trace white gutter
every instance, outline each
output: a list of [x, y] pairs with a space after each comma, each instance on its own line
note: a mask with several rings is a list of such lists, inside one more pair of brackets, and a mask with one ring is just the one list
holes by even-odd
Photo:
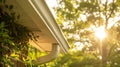
[[56, 21], [51, 12], [46, 4], [45, 0], [29, 0], [30, 3], [37, 13], [42, 19], [44, 22], [44, 23], [48, 28], [54, 37], [57, 41], [59, 45], [62, 49], [64, 53], [67, 53], [69, 48], [68, 43], [63, 35], [63, 34]]
[[45, 63], [53, 60], [58, 57], [59, 51], [60, 53], [59, 45], [55, 43], [53, 44], [52, 45], [52, 50], [48, 55], [41, 57], [40, 57], [33, 61], [33, 64], [37, 65]]
[[[21, 1], [17, 0], [18, 3], [20, 4], [25, 2], [28, 1], [37, 13], [44, 22], [44, 23], [50, 31], [51, 32], [53, 36], [56, 40], [58, 43], [57, 45], [53, 44], [52, 46], [52, 50], [51, 53], [45, 56], [37, 58], [38, 59], [32, 62], [35, 64], [40, 64], [48, 62], [54, 59], [58, 56], [59, 52], [59, 45], [65, 54], [66, 53], [67, 53], [69, 48], [68, 43], [65, 39], [62, 32], [61, 31], [57, 23], [56, 22], [55, 18], [54, 18], [49, 9], [47, 5], [46, 4], [45, 0], [19, 0]], [[22, 6], [24, 7], [23, 4]]]
[[[54, 37], [55, 38], [62, 49], [64, 53], [68, 53], [67, 52], [69, 48], [67, 41], [65, 39], [62, 34], [63, 34], [60, 29], [54, 18], [49, 9], [44, 0], [29, 0], [30, 4], [31, 4], [38, 14], [43, 20], [46, 25]], [[32, 62], [35, 64], [40, 64], [48, 62], [56, 58], [57, 58], [57, 57], [59, 53], [59, 46], [57, 45], [52, 45], [52, 52], [49, 54], [45, 56], [38, 58], [36, 58], [38, 59]]]

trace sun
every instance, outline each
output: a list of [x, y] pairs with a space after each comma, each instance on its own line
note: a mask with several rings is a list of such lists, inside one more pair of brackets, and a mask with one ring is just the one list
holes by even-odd
[[102, 40], [106, 37], [106, 33], [104, 27], [105, 26], [102, 26], [98, 28], [95, 30], [95, 36], [101, 40]]

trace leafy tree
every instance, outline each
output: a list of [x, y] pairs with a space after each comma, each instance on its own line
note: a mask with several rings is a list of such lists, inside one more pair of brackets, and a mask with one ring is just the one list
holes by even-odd
[[[120, 21], [119, 17], [120, 13], [120, 1], [118, 0], [80, 0], [58, 0], [58, 6], [55, 8], [57, 16], [57, 21], [60, 25], [62, 29], [64, 32], [64, 34], [68, 40], [71, 45], [72, 50], [78, 47], [74, 45], [77, 41], [78, 42], [84, 47], [82, 49], [75, 52], [70, 51], [70, 54], [63, 56], [58, 62], [57, 60], [57, 65], [61, 66], [59, 65], [70, 67], [76, 66], [77, 67], [81, 66], [82, 67], [103, 67], [119, 67], [120, 65], [120, 52], [119, 54], [120, 50]], [[94, 35], [97, 28], [100, 28], [98, 27], [103, 27], [107, 35], [103, 40], [101, 39], [100, 39]], [[63, 63], [62, 63], [64, 57], [70, 57]], [[99, 35], [101, 35], [100, 33]], [[113, 20], [115, 21], [112, 21]]]
[[20, 16], [18, 15], [16, 14], [18, 13], [13, 12], [13, 7], [14, 9], [13, 5], [8, 5], [6, 4], [6, 0], [0, 0], [0, 67], [6, 66], [4, 67], [6, 67], [10, 65], [11, 66], [13, 66], [10, 60], [10, 56], [12, 56], [12, 54], [18, 55], [18, 58], [23, 61], [23, 58], [27, 58], [24, 56], [22, 56], [22, 54], [26, 54], [26, 56], [28, 52], [29, 40], [30, 39], [34, 39], [35, 36], [34, 35], [32, 32], [22, 25], [18, 24], [19, 20], [18, 22]]

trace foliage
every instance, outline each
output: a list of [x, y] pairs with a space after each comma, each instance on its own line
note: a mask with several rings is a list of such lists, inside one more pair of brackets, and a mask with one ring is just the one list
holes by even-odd
[[32, 46], [29, 46], [28, 50], [28, 54], [26, 60], [25, 58], [25, 63], [27, 67], [51, 67], [51, 64], [47, 63], [42, 64], [38, 65], [33, 64], [33, 62], [31, 62], [39, 57], [43, 56], [48, 55], [49, 52], [42, 52], [36, 48]]
[[27, 57], [21, 57], [21, 55], [22, 53], [27, 55], [28, 52], [27, 51], [29, 43], [29, 39], [33, 39], [34, 38], [34, 34], [32, 32], [22, 25], [18, 24], [19, 21], [18, 21], [20, 17], [20, 16], [16, 14], [18, 13], [13, 12], [12, 8], [13, 9], [14, 8], [13, 5], [8, 5], [6, 4], [6, 0], [0, 0], [0, 55], [1, 53], [0, 58], [0, 65], [6, 64], [4, 65], [7, 66], [11, 64], [9, 61], [10, 61], [9, 56], [11, 56], [12, 53], [17, 54], [19, 59], [22, 60], [24, 60], [22, 59]]
[[[120, 55], [119, 51], [120, 45], [120, 25], [120, 21], [119, 17], [120, 13], [120, 4], [119, 0], [111, 0], [111, 2], [108, 0], [103, 1], [101, 0], [58, 0], [58, 7], [55, 8], [57, 15], [58, 16], [57, 21], [60, 25], [64, 32], [64, 34], [68, 40], [71, 45], [71, 49], [70, 52], [72, 52], [72, 54], [71, 54], [67, 56], [66, 55], [62, 57], [59, 61], [57, 61], [58, 64], [56, 65], [61, 65], [67, 67], [71, 67], [80, 65], [82, 67], [96, 67], [96, 63], [97, 65], [97, 67], [118, 67], [120, 66], [118, 61], [120, 60]], [[107, 36], [105, 39], [101, 40], [100, 40], [94, 35], [95, 31], [96, 28], [100, 27], [103, 26], [107, 34]], [[77, 53], [73, 53], [74, 52], [72, 50], [79, 46], [77, 46], [73, 45], [77, 42], [81, 43], [78, 45], [84, 45], [82, 49], [77, 51], [76, 49], [76, 51]], [[63, 60], [64, 57], [68, 57], [70, 58], [63, 63], [65, 64], [61, 64]], [[76, 54], [79, 54], [80, 51], [80, 55], [79, 56]], [[76, 57], [78, 58], [76, 59], [72, 59]], [[111, 19], [113, 20], [115, 21], [111, 21]], [[82, 60], [79, 59], [83, 58], [82, 59]], [[112, 24], [111, 26], [109, 25]], [[101, 35], [100, 33], [99, 35]], [[119, 19], [116, 19], [117, 18]], [[72, 57], [69, 57], [70, 56]], [[91, 63], [92, 62], [94, 63]]]

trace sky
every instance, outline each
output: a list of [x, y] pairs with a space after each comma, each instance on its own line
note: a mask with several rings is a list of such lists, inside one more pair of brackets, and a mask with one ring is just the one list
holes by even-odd
[[55, 0], [45, 0], [50, 10], [55, 18], [56, 18], [56, 15], [53, 9], [54, 6], [57, 6], [57, 1]]

